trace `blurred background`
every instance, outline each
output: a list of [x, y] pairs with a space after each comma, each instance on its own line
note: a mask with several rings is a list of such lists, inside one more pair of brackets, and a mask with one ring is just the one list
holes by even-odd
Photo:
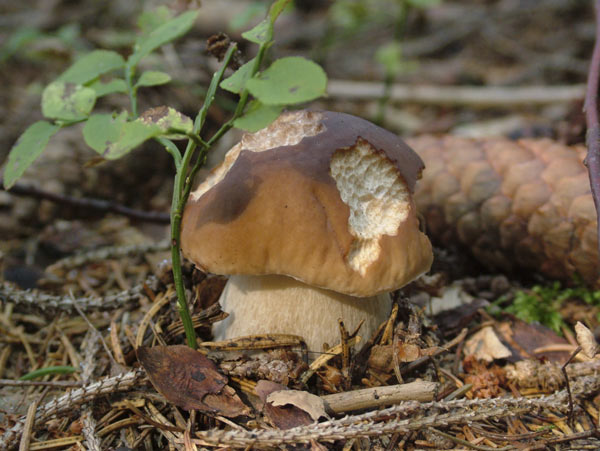
[[[277, 22], [272, 57], [301, 54], [320, 63], [329, 76], [329, 95], [311, 106], [359, 114], [405, 136], [429, 133], [450, 133], [470, 136], [551, 137], [568, 144], [584, 142], [583, 94], [595, 31], [592, 0], [296, 0]], [[200, 8], [200, 16], [190, 33], [146, 58], [141, 69], [163, 70], [172, 76], [171, 84], [139, 90], [140, 110], [167, 104], [193, 118], [201, 106], [207, 85], [219, 62], [206, 52], [206, 38], [222, 31], [240, 44], [242, 61], [250, 59], [257, 48], [241, 38], [241, 33], [260, 22], [271, 2], [250, 0], [148, 1], [129, 2], [102, 0], [27, 0], [19, 2], [2, 0], [0, 8], [0, 163], [26, 127], [42, 117], [39, 106], [42, 89], [81, 55], [96, 48], [112, 49], [126, 56], [138, 34], [152, 28], [152, 24], [192, 8]], [[169, 155], [156, 144], [148, 143], [119, 161], [98, 162], [97, 154], [85, 145], [78, 126], [61, 130], [21, 181], [52, 192], [105, 199], [143, 210], [168, 211], [174, 170]], [[30, 198], [18, 198], [0, 190], [0, 233], [7, 239], [25, 236], [36, 230], [46, 231], [67, 254], [69, 240], [77, 236], [69, 227], [58, 233], [52, 218], [83, 219], [93, 213]], [[223, 91], [209, 114], [208, 135], [229, 117], [237, 99]], [[95, 111], [127, 109], [127, 95], [115, 94], [100, 98]], [[240, 135], [234, 130], [225, 137], [210, 159], [211, 165]], [[164, 235], [164, 227], [149, 232], [158, 237]]]

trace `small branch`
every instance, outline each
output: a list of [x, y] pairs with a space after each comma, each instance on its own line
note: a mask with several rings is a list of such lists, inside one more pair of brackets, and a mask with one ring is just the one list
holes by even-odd
[[46, 268], [46, 271], [53, 272], [69, 270], [89, 263], [103, 261], [109, 259], [119, 259], [125, 257], [155, 252], [161, 252], [168, 251], [170, 247], [170, 243], [167, 239], [156, 243], [133, 244], [127, 245], [107, 246], [89, 251], [76, 254], [59, 260]]
[[82, 383], [78, 381], [36, 381], [20, 380], [4, 379], [0, 379], [0, 386], [15, 386], [19, 387], [36, 386], [49, 386], [55, 388], [64, 388], [81, 387]]
[[[6, 191], [12, 195], [30, 197], [45, 200], [60, 204], [68, 205], [73, 207], [105, 213], [116, 213], [140, 221], [167, 224], [169, 223], [169, 214], [165, 212], [148, 212], [137, 210], [109, 201], [99, 199], [87, 198], [79, 198], [72, 196], [54, 193], [40, 189], [32, 185], [17, 183], [10, 190]], [[0, 189], [4, 190], [2, 181], [0, 178]]]
[[600, 75], [600, 0], [596, 0], [595, 4], [596, 20], [596, 34], [595, 43], [590, 65], [586, 91], [584, 108], [586, 115], [587, 132], [586, 141], [588, 151], [585, 162], [588, 168], [591, 189], [594, 202], [596, 208], [597, 222], [597, 234], [599, 238], [598, 243], [600, 256], [600, 125], [598, 121], [598, 86]]
[[338, 414], [357, 410], [373, 408], [389, 405], [398, 404], [405, 401], [413, 401], [425, 402], [432, 401], [435, 397], [439, 386], [438, 382], [416, 381], [410, 383], [398, 385], [375, 387], [357, 390], [348, 391], [327, 395], [321, 397], [325, 403], [329, 414]]
[[[487, 107], [491, 106], [502, 107], [512, 107], [516, 105], [545, 105], [555, 103], [567, 103], [583, 99], [585, 90], [584, 85], [540, 86], [500, 87], [450, 86], [430, 86], [393, 84], [389, 92], [389, 101], [394, 102], [442, 105], [466, 105], [474, 107]], [[330, 80], [328, 84], [328, 97], [355, 101], [380, 99], [385, 93], [385, 84], [378, 82], [364, 82], [344, 80]]]
[[145, 295], [144, 285], [140, 284], [128, 290], [116, 294], [98, 298], [88, 297], [73, 298], [69, 296], [61, 296], [53, 295], [34, 290], [21, 290], [5, 282], [0, 284], [0, 302], [8, 302], [16, 304], [16, 307], [22, 307], [29, 311], [40, 311], [45, 314], [52, 315], [59, 311], [63, 311], [72, 313], [76, 311], [75, 304], [85, 311], [95, 310], [98, 311], [107, 311], [112, 310], [130, 305], [137, 301], [141, 296]]

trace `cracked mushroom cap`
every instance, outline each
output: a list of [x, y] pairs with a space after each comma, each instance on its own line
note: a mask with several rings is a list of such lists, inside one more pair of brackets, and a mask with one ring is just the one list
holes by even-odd
[[396, 135], [359, 118], [341, 113], [302, 110], [284, 113], [268, 127], [253, 134], [245, 134], [240, 142], [227, 153], [225, 159], [191, 195], [185, 209], [182, 223], [181, 244], [184, 255], [203, 270], [217, 274], [286, 275], [311, 285], [359, 297], [365, 297], [396, 289], [410, 282], [428, 270], [432, 261], [431, 244], [420, 230], [412, 197], [415, 183], [424, 167], [420, 157]]

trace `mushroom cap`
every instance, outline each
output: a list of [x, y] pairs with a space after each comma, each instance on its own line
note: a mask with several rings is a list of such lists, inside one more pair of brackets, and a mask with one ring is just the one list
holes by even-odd
[[277, 274], [289, 276], [311, 285], [354, 296], [364, 297], [396, 289], [412, 281], [430, 268], [433, 256], [429, 240], [419, 229], [412, 193], [424, 167], [420, 157], [396, 135], [360, 118], [341, 113], [302, 110], [284, 113], [268, 127], [253, 134], [245, 134], [240, 142], [229, 151], [224, 160], [190, 196], [182, 219], [181, 242], [183, 254], [203, 270], [211, 273], [258, 275]]

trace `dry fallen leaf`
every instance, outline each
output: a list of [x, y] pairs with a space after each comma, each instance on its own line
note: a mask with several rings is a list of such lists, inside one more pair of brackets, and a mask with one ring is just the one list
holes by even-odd
[[210, 413], [216, 413], [229, 417], [233, 417], [250, 414], [250, 410], [239, 398], [233, 389], [227, 385], [227, 378], [218, 371], [216, 365], [202, 354], [185, 345], [169, 346], [141, 347], [136, 350], [137, 358], [146, 371], [154, 388], [174, 404], [187, 410], [194, 409]]
[[[264, 403], [264, 407], [263, 411], [265, 415], [276, 428], [283, 429], [288, 429], [299, 426], [312, 424], [321, 416], [321, 412], [326, 417], [323, 401], [317, 396], [311, 395], [307, 392], [298, 392], [305, 393], [318, 400], [303, 399], [292, 393], [299, 393], [295, 390], [290, 390], [286, 387], [280, 384], [270, 381], [262, 380], [257, 383], [255, 390], [257, 394]], [[270, 398], [274, 395], [274, 401]]]
[[324, 402], [321, 398], [306, 391], [294, 390], [282, 390], [271, 393], [267, 397], [267, 402], [272, 404], [277, 407], [287, 405], [291, 405], [299, 408], [309, 414], [311, 418], [315, 421], [322, 417], [329, 418], [325, 410]]
[[465, 342], [464, 351], [465, 356], [472, 356], [478, 360], [490, 362], [496, 359], [501, 359], [511, 357], [511, 352], [499, 339], [491, 326], [488, 326], [483, 328], [474, 334]]
[[587, 357], [591, 359], [595, 357], [598, 352], [598, 344], [595, 339], [593, 333], [582, 323], [578, 321], [575, 326], [575, 329], [578, 343], [581, 347], [583, 352]]

